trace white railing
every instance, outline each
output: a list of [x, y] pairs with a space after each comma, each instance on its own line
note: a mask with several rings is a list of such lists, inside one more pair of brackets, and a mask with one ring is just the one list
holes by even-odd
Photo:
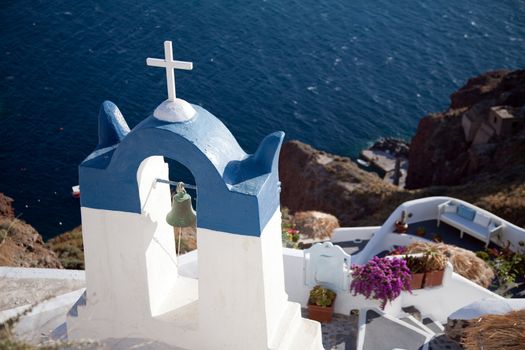
[[376, 231], [377, 232], [382, 226], [370, 226], [368, 227], [346, 227], [334, 229], [330, 241], [335, 244], [339, 242], [343, 242], [350, 241], [358, 239], [363, 240], [370, 240]]
[[[496, 244], [502, 246], [510, 242], [512, 249], [525, 248], [525, 230], [489, 212], [464, 201], [458, 199], [447, 197], [427, 197], [406, 202], [397, 207], [394, 211], [370, 240], [366, 247], [357, 255], [352, 257], [354, 262], [360, 264], [364, 263], [381, 251], [385, 249], [385, 245], [389, 240], [388, 236], [394, 231], [395, 222], [400, 219], [402, 212], [405, 211], [408, 216], [407, 224], [430, 220], [437, 220], [439, 213], [438, 209], [439, 205], [451, 200], [459, 204], [463, 204], [500, 221], [504, 226], [500, 233], [493, 236], [491, 241]], [[340, 234], [337, 238], [343, 240]], [[408, 237], [405, 235], [400, 235], [400, 237]], [[354, 228], [358, 231], [361, 228]], [[413, 238], [404, 238], [407, 239], [415, 239]]]

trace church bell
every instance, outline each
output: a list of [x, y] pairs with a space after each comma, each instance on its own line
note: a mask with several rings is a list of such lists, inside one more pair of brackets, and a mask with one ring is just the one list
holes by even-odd
[[167, 223], [172, 226], [177, 227], [186, 227], [195, 226], [196, 220], [196, 214], [192, 206], [191, 197], [185, 190], [182, 182], [177, 184], [176, 194], [172, 197], [172, 207], [171, 211], [167, 214], [166, 219]]

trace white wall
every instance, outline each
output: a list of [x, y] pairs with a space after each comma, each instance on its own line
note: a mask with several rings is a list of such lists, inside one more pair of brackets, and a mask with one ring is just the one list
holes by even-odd
[[416, 290], [411, 294], [407, 292], [403, 292], [402, 297], [402, 302], [403, 306], [408, 306], [413, 305], [421, 311], [425, 315], [430, 315], [433, 319], [442, 323], [446, 322], [449, 315], [459, 309], [475, 301], [486, 298], [501, 299], [505, 299], [500, 296], [476, 284], [454, 272], [449, 262], [445, 272], [443, 282], [441, 286]]
[[[305, 284], [303, 250], [285, 248], [283, 258], [284, 264], [286, 292], [288, 292], [289, 300], [300, 303], [303, 308], [307, 306], [309, 293], [311, 288]], [[335, 305], [335, 312], [348, 315], [352, 309], [358, 309], [366, 307], [379, 307], [380, 303], [375, 300], [367, 300], [360, 295], [352, 296], [350, 292], [338, 292]], [[392, 305], [388, 305], [387, 309], [394, 313], [398, 313], [392, 310]]]
[[[506, 224], [501, 237], [502, 242], [510, 241], [514, 247], [518, 247], [521, 240], [525, 245], [525, 230], [488, 212], [469, 203], [456, 199], [448, 197], [428, 197], [406, 202], [397, 207], [394, 211], [372, 238], [365, 248], [358, 254], [352, 257], [353, 262], [359, 264], [363, 264], [379, 252], [384, 245], [386, 237], [394, 231], [394, 227], [395, 221], [399, 219], [403, 210], [413, 215], [408, 219], [408, 223], [432, 220], [436, 220], [438, 216], [438, 205], [450, 200], [475, 208], [478, 211], [495, 218]], [[501, 244], [497, 238], [493, 236], [492, 243]], [[338, 235], [338, 239], [342, 241], [346, 240], [343, 235]]]
[[349, 239], [353, 240], [357, 239], [366, 240], [370, 240], [374, 233], [378, 231], [382, 226], [371, 226], [369, 227], [348, 227], [336, 228], [333, 232], [330, 241], [334, 243], [348, 241]]
[[109, 334], [127, 334], [124, 324], [129, 326], [132, 321], [138, 324], [145, 319], [169, 311], [162, 308], [174, 287], [178, 278], [173, 229], [165, 222], [165, 216], [170, 209], [170, 193], [168, 185], [159, 184], [153, 186], [155, 176], [168, 176], [168, 168], [162, 157], [149, 157], [142, 162], [137, 173], [137, 178], [143, 210], [143, 214], [87, 208], [81, 208], [85, 257], [87, 293], [87, 306], [83, 308], [84, 322], [79, 318], [71, 321], [67, 331], [72, 337], [83, 332], [79, 329], [75, 330], [74, 325], [89, 332], [89, 319], [96, 329], [102, 329]]
[[201, 328], [206, 335], [204, 349], [261, 349], [267, 346], [284, 312], [288, 297], [285, 292], [281, 240], [281, 216], [279, 207], [259, 237], [239, 235], [199, 228], [197, 233], [199, 261], [198, 265], [199, 277], [199, 304]]
[[[487, 298], [501, 299], [501, 297], [453, 272], [450, 263], [446, 269], [442, 286], [416, 290], [412, 293], [404, 292], [393, 302], [386, 305], [385, 313], [398, 317], [402, 312], [401, 307], [414, 305], [425, 315], [431, 316], [432, 318], [441, 322], [446, 322], [447, 316], [458, 309], [475, 301]], [[303, 263], [304, 261], [302, 251], [291, 249], [284, 249], [284, 259], [286, 290], [291, 301], [297, 302], [306, 308], [310, 288], [304, 284]], [[349, 292], [339, 292], [335, 304], [335, 312], [348, 315], [352, 309], [359, 309], [373, 307], [379, 308], [380, 303], [376, 300], [367, 300], [361, 295], [354, 296]]]

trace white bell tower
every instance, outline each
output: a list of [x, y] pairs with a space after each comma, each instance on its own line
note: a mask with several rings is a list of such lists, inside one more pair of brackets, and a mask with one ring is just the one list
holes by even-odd
[[[285, 290], [281, 241], [280, 184], [278, 177], [278, 157], [284, 134], [279, 132], [268, 135], [253, 155], [246, 154], [223, 123], [205, 109], [176, 98], [173, 68], [192, 69], [192, 63], [173, 61], [170, 42], [165, 45], [165, 60], [148, 59], [148, 64], [167, 68], [169, 99], [161, 104], [154, 113], [130, 131], [117, 107], [110, 102], [104, 102], [99, 115], [99, 146], [79, 166], [87, 290], [68, 315], [67, 326], [69, 339], [147, 338], [184, 349], [322, 349], [320, 323], [301, 318], [299, 304], [289, 302]], [[154, 184], [156, 178], [167, 179], [169, 173], [164, 158], [170, 158], [187, 167], [193, 174], [197, 187], [198, 280], [179, 275], [172, 228], [164, 219], [170, 208], [170, 190], [167, 184]]]

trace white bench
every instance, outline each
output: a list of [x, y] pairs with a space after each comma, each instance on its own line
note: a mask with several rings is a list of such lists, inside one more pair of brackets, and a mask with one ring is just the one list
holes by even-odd
[[458, 203], [454, 201], [448, 201], [439, 205], [438, 206], [438, 212], [437, 225], [438, 227], [441, 221], [446, 223], [460, 230], [460, 237], [463, 238], [463, 234], [466, 233], [484, 242], [486, 247], [488, 247], [492, 235], [499, 233], [505, 227], [497, 217], [481, 212], [478, 208]]

